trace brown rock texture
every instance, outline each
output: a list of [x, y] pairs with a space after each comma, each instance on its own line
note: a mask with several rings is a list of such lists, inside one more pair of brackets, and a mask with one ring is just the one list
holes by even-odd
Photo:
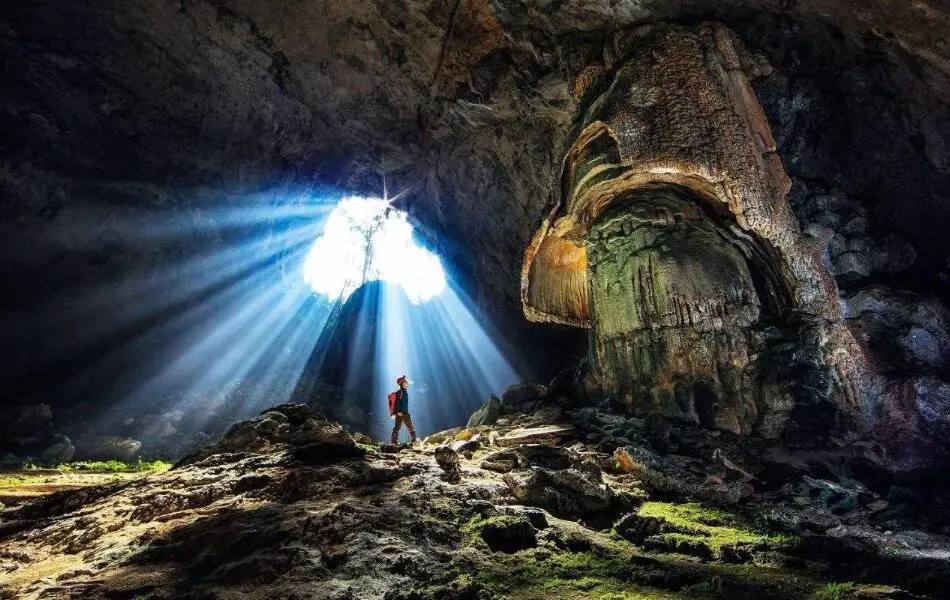
[[[607, 394], [618, 394], [634, 410], [682, 417], [742, 433], [758, 431], [777, 436], [798, 402], [827, 401], [848, 418], [848, 427], [867, 427], [871, 414], [861, 414], [869, 370], [841, 316], [835, 282], [822, 265], [809, 237], [803, 236], [785, 198], [791, 183], [781, 164], [767, 120], [743, 69], [753, 63], [730, 30], [716, 23], [696, 27], [646, 26], [623, 37], [618, 53], [622, 57], [604, 91], [591, 95], [575, 129], [577, 138], [565, 158], [561, 194], [529, 245], [522, 270], [522, 301], [528, 319], [591, 327], [593, 367], [600, 386]], [[764, 375], [774, 369], [768, 360], [763, 322], [786, 326], [794, 316], [809, 333], [787, 331], [780, 335], [812, 349], [812, 368], [827, 371], [833, 386], [814, 399], [795, 398], [790, 382]], [[567, 263], [560, 258], [571, 253], [578, 256]]]

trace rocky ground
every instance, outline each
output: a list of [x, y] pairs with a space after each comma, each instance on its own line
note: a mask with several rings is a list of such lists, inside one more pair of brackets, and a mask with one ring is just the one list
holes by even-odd
[[569, 409], [547, 398], [544, 388], [522, 386], [486, 403], [464, 427], [432, 435], [411, 447], [374, 444], [299, 405], [282, 405], [234, 426], [221, 441], [182, 460], [172, 470], [131, 481], [56, 493], [0, 512], [0, 598], [279, 598], [420, 600], [424, 599], [635, 598], [941, 598], [950, 582], [950, 506], [936, 496], [892, 485], [884, 494], [845, 476], [849, 458], [842, 454], [770, 450], [725, 433], [680, 428], [661, 419], [627, 419], [596, 408]]

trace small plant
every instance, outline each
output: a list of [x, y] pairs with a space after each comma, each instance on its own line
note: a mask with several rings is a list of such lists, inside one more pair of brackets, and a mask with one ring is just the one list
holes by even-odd
[[846, 583], [832, 582], [825, 585], [816, 595], [816, 600], [846, 600], [853, 597], [856, 588], [854, 583]]

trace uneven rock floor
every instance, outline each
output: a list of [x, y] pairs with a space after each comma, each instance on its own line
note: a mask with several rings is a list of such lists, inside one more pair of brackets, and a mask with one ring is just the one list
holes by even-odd
[[[830, 497], [789, 495], [785, 499], [756, 490], [757, 480], [720, 452], [705, 465], [714, 476], [691, 483], [686, 471], [677, 479], [669, 467], [694, 468], [686, 455], [661, 455], [635, 444], [617, 453], [603, 451], [615, 442], [597, 438], [590, 414], [510, 415], [500, 425], [441, 433], [412, 448], [360, 443], [333, 424], [308, 414], [300, 407], [280, 407], [235, 427], [218, 445], [186, 459], [169, 472], [51, 495], [0, 513], [0, 598], [387, 599], [536, 599], [941, 598], [949, 583], [950, 539], [932, 533], [887, 531], [873, 525], [874, 495], [863, 491], [846, 513], [825, 510]], [[670, 490], [674, 478], [684, 487]]]

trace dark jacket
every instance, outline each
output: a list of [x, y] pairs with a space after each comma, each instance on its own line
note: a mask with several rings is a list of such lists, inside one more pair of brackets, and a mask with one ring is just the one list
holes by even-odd
[[400, 389], [396, 391], [396, 395], [395, 412], [399, 413], [400, 412], [405, 413], [409, 413], [409, 400], [408, 391], [400, 388]]

